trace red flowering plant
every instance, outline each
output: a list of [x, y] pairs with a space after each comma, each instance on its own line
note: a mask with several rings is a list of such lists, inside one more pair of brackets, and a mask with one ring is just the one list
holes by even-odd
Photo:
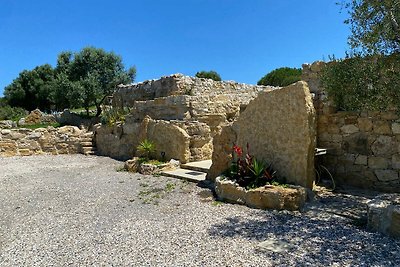
[[275, 177], [276, 171], [273, 170], [271, 164], [268, 165], [266, 162], [256, 159], [249, 151], [249, 144], [247, 144], [247, 150], [245, 155], [243, 155], [243, 149], [235, 144], [234, 144], [232, 148], [232, 160], [230, 168], [225, 172], [225, 176], [229, 179], [234, 181], [239, 184], [239, 186], [247, 188], [255, 188], [270, 184], [275, 181]]

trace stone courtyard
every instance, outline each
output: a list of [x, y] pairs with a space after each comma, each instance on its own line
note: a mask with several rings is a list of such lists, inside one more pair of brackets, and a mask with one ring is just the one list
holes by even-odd
[[303, 213], [284, 211], [265, 211], [215, 201], [206, 185], [201, 186], [162, 176], [157, 177], [121, 172], [122, 162], [103, 157], [76, 155], [60, 155], [56, 156], [41, 156], [0, 158], [0, 266], [75, 266], [79, 265], [94, 266], [335, 266], [400, 266], [400, 242], [378, 233], [368, 231], [365, 227], [365, 202], [376, 195], [338, 193], [333, 194], [320, 188], [318, 201], [308, 203]]

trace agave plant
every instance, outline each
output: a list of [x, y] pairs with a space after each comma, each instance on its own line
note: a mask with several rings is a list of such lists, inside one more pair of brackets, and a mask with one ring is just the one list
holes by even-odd
[[150, 159], [151, 154], [155, 152], [156, 148], [154, 143], [151, 141], [147, 139], [144, 139], [137, 147], [137, 151], [144, 157], [147, 159]]

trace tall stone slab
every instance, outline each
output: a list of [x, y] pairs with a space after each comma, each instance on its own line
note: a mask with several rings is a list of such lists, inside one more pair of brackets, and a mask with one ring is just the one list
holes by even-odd
[[213, 163], [208, 178], [213, 180], [218, 175], [228, 168], [230, 160], [232, 144], [220, 143], [229, 140], [245, 148], [249, 144], [251, 154], [272, 164], [278, 175], [288, 183], [312, 188], [314, 177], [314, 152], [316, 144], [316, 115], [309, 89], [306, 82], [298, 82], [285, 88], [261, 92], [258, 97], [251, 101], [245, 110], [233, 124], [223, 129], [219, 135], [214, 138]]

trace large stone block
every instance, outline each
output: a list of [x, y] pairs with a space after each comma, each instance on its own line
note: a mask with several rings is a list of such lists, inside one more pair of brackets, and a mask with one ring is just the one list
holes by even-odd
[[368, 135], [365, 133], [361, 132], [359, 133], [355, 133], [344, 137], [343, 142], [343, 147], [344, 151], [349, 153], [356, 154], [368, 155], [369, 154]]
[[17, 144], [14, 142], [10, 140], [6, 140], [4, 141], [0, 141], [0, 155], [5, 156], [13, 156], [17, 155]]
[[[274, 168], [278, 171], [279, 176], [285, 178], [287, 182], [311, 188], [314, 180], [314, 151], [316, 144], [316, 124], [315, 111], [310, 92], [305, 82], [300, 82], [281, 89], [260, 93], [259, 96], [249, 103], [246, 109], [232, 125], [233, 133], [229, 133], [230, 137], [236, 136], [234, 143], [245, 148], [249, 143], [251, 153], [258, 158], [266, 161], [272, 163]], [[219, 172], [220, 174], [228, 167], [224, 164], [229, 158], [230, 151], [223, 151], [227, 145], [232, 146], [232, 142], [223, 144], [218, 144], [224, 139], [230, 139], [232, 138], [216, 138], [214, 140], [213, 165], [211, 168], [214, 175]], [[219, 155], [220, 159], [215, 155]]]
[[219, 177], [216, 180], [216, 186], [215, 188], [217, 196], [221, 199], [233, 203], [244, 204], [250, 207], [262, 209], [290, 210], [292, 211], [301, 209], [304, 205], [307, 197], [307, 193], [305, 188], [298, 186], [293, 186], [285, 187], [268, 185], [259, 188], [248, 190], [239, 186], [235, 182]]
[[384, 182], [396, 181], [399, 180], [399, 176], [397, 171], [395, 170], [377, 170], [375, 171], [376, 177], [377, 177], [379, 181]]
[[150, 121], [148, 125], [147, 132], [147, 139], [148, 139], [155, 143], [156, 149], [156, 157], [160, 159], [161, 152], [165, 152], [165, 158], [169, 160], [170, 159], [174, 159], [178, 160], [183, 163], [188, 163], [191, 155], [189, 147], [190, 143], [190, 136], [181, 128], [166, 121]]
[[385, 194], [379, 196], [372, 200], [367, 203], [368, 211], [368, 227], [372, 229], [380, 232], [384, 234], [390, 235], [397, 238], [400, 238], [400, 196], [397, 194]]
[[373, 126], [373, 125], [372, 121], [368, 118], [358, 118], [358, 126], [360, 130], [364, 132], [368, 132], [372, 130]]
[[390, 163], [388, 159], [383, 157], [372, 157], [372, 156], [368, 158], [368, 166], [372, 169], [386, 169], [388, 168]]
[[389, 135], [392, 134], [391, 125], [388, 121], [375, 121], [373, 124], [373, 132], [377, 134]]
[[388, 136], [384, 136], [382, 135], [378, 137], [373, 144], [372, 143], [371, 149], [375, 156], [376, 155], [389, 155], [389, 156], [395, 152], [397, 148], [396, 148], [395, 144], [395, 140], [392, 137]]

